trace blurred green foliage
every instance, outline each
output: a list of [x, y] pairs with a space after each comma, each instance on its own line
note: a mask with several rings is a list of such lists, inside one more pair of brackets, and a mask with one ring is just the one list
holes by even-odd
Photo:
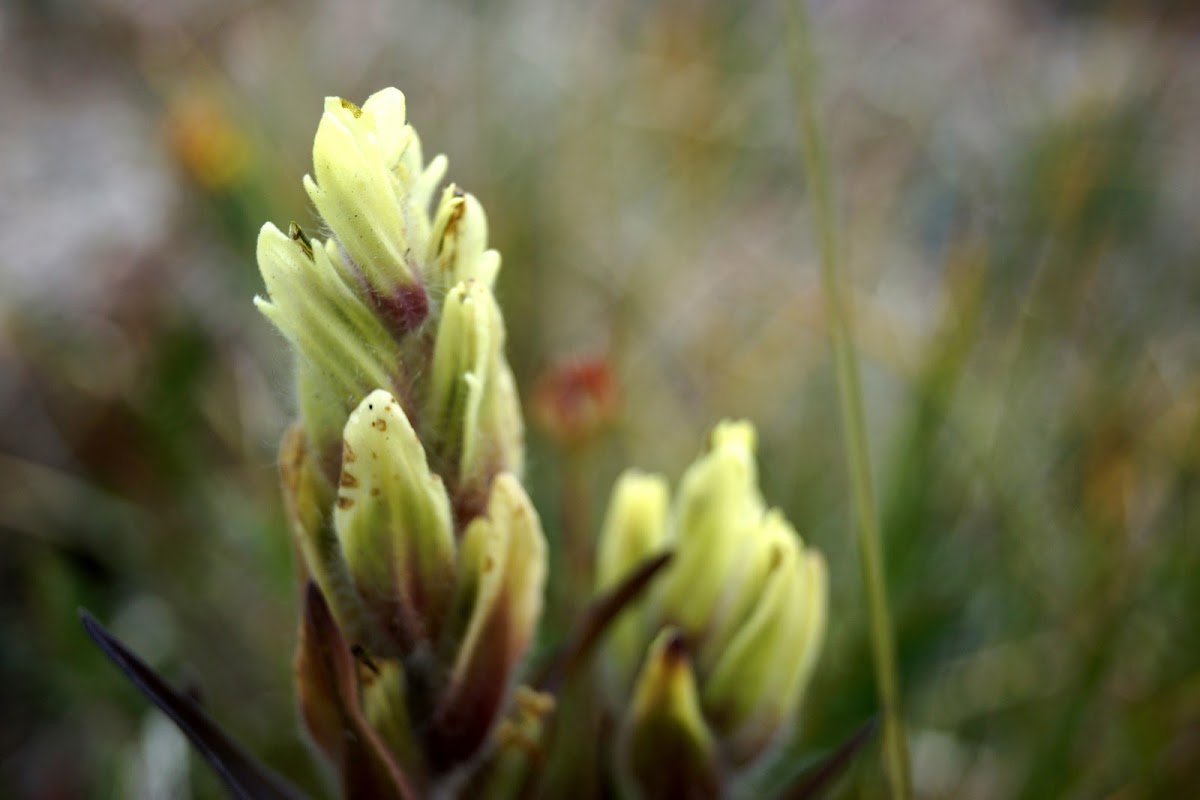
[[[813, 754], [837, 744], [877, 708], [812, 239], [802, 221], [805, 198], [776, 9], [685, 0], [566, 9], [547, 2], [480, 4], [172, 3], [18, 4], [0, 13], [0, 97], [23, 112], [0, 121], [0, 220], [0, 409], [0, 797], [154, 796], [153, 764], [174, 764], [146, 704], [83, 638], [74, 610], [85, 605], [166, 676], [198, 693], [207, 708], [253, 751], [315, 793], [324, 785], [297, 730], [290, 678], [298, 600], [276, 484], [274, 446], [291, 416], [285, 350], [249, 304], [258, 286], [252, 240], [261, 221], [312, 220], [298, 187], [324, 93], [361, 98], [382, 85], [401, 86], [429, 151], [449, 154], [450, 176], [481, 197], [505, 265], [497, 288], [510, 326], [509, 356], [526, 397], [546, 365], [568, 353], [604, 352], [619, 377], [620, 423], [589, 451], [583, 487], [570, 485], [562, 451], [533, 432], [528, 483], [551, 536], [574, 513], [595, 526], [612, 478], [626, 464], [679, 473], [716, 417], [749, 416], [760, 428], [763, 491], [828, 558], [832, 572], [830, 640], [794, 742], [758, 786], [779, 785]], [[1200, 146], [1195, 135], [1200, 50], [1187, 6], [1052, 15], [1039, 3], [814, 4], [828, 101], [825, 113], [841, 200], [918, 797], [1183, 797], [1200, 782], [1200, 550], [1197, 475], [1200, 464]], [[885, 786], [873, 752], [837, 787], [840, 797], [877, 797]], [[187, 755], [180, 791], [217, 797], [217, 783]]]

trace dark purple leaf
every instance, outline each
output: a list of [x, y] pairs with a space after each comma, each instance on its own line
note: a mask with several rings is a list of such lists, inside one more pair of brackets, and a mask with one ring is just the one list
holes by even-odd
[[172, 720], [187, 737], [217, 774], [231, 797], [240, 800], [297, 800], [306, 796], [258, 761], [240, 746], [189, 697], [173, 688], [156, 672], [140, 659], [83, 608], [78, 611], [83, 625], [88, 634], [137, 689]]

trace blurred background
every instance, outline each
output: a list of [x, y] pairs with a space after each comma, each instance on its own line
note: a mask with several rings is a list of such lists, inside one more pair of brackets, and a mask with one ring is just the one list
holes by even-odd
[[[218, 786], [202, 763], [83, 635], [75, 609], [85, 606], [266, 761], [316, 793], [323, 786], [296, 725], [289, 667], [298, 604], [275, 475], [275, 446], [291, 415], [287, 349], [249, 302], [261, 286], [252, 254], [262, 222], [314, 221], [301, 187], [324, 94], [360, 100], [388, 84], [402, 88], [426, 151], [450, 156], [450, 177], [481, 198], [504, 263], [498, 287], [509, 325], [509, 354], [525, 397], [563, 358], [590, 356], [614, 377], [615, 420], [589, 452], [584, 486], [565, 486], [562, 446], [531, 422], [529, 486], [551, 533], [570, 513], [596, 524], [617, 471], [632, 464], [678, 476], [720, 417], [749, 417], [760, 429], [763, 491], [829, 559], [834, 583], [829, 641], [804, 717], [777, 779], [848, 734], [876, 708], [836, 398], [779, 4], [680, 0], [561, 5], [550, 0], [337, 3], [212, 0], [6, 0], [0, 7], [0, 798], [219, 797]], [[1194, 2], [1073, 0], [819, 0], [811, 5], [859, 344], [917, 791], [920, 798], [1186, 797], [1200, 785], [1200, 18]], [[885, 787], [875, 749], [862, 753], [837, 797], [876, 797]]]

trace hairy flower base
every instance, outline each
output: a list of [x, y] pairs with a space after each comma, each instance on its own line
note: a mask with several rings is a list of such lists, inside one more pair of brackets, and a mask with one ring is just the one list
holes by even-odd
[[[357, 672], [371, 725], [384, 733], [391, 753], [406, 774], [434, 780], [475, 758], [500, 714], [539, 619], [546, 576], [546, 546], [538, 518], [519, 481], [503, 472], [493, 480], [484, 514], [473, 519], [456, 543], [446, 494], [438, 477], [429, 471], [419, 440], [393, 397], [380, 389], [367, 397], [346, 423], [342, 476], [331, 514], [321, 515], [314, 493], [321, 483], [303, 479], [314, 472], [307, 462], [300, 433], [287, 437], [293, 451], [283, 453], [284, 481], [292, 522], [308, 571], [318, 581], [311, 589], [336, 608], [338, 636], [346, 639], [370, 666]], [[330, 670], [298, 669], [302, 697], [318, 698], [304, 714], [315, 739], [329, 753], [330, 718], [346, 729], [346, 713], [331, 703], [336, 687], [327, 686]]]

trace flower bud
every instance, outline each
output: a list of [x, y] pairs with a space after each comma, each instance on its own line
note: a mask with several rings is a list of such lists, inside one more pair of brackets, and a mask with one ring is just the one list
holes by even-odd
[[638, 676], [621, 743], [621, 757], [629, 778], [641, 797], [700, 798], [717, 797], [722, 793], [715, 743], [701, 712], [696, 682], [683, 636], [679, 631], [669, 628], [662, 631], [650, 646], [645, 664]]
[[673, 522], [676, 557], [664, 580], [660, 600], [662, 611], [669, 621], [681, 627], [689, 637], [695, 638], [720, 618], [723, 608], [722, 597], [729, 587], [730, 580], [742, 567], [745, 543], [760, 524], [765, 508], [757, 487], [754, 458], [755, 432], [751, 423], [726, 421], [719, 424], [712, 435], [712, 449], [689, 467], [681, 482]]
[[750, 616], [758, 602], [768, 578], [780, 558], [781, 549], [794, 548], [799, 540], [798, 534], [778, 509], [772, 509], [762, 518], [753, 535], [747, 536], [742, 545], [744, 553], [740, 570], [729, 575], [723, 598], [723, 612], [708, 626], [697, 660], [709, 670], [728, 647], [732, 638]]
[[255, 305], [292, 343], [302, 359], [324, 378], [334, 392], [361, 396], [370, 388], [391, 385], [393, 377], [384, 365], [398, 363], [398, 349], [378, 319], [343, 280], [325, 248], [308, 240], [294, 223], [288, 236], [269, 222], [260, 229], [257, 252], [258, 262], [269, 297], [255, 297]]
[[826, 576], [824, 562], [819, 554], [803, 551], [797, 536], [774, 538], [767, 544], [768, 560], [765, 576], [760, 579], [758, 598], [748, 617], [739, 626], [704, 683], [702, 696], [706, 716], [721, 739], [725, 752], [734, 764], [750, 763], [774, 739], [781, 726], [792, 719], [820, 648], [826, 614]]
[[441, 479], [430, 471], [423, 448], [399, 403], [385, 390], [377, 390], [365, 398], [346, 423], [341, 475], [334, 522], [347, 567], [364, 604], [384, 633], [390, 646], [380, 648], [386, 654], [407, 654], [422, 642], [436, 641], [449, 608], [455, 580], [455, 548], [449, 501]]
[[328, 509], [334, 500], [333, 486], [325, 480], [302, 427], [296, 424], [285, 433], [279, 452], [279, 468], [287, 518], [299, 560], [299, 582], [303, 587], [310, 578], [315, 581], [342, 630], [355, 639], [361, 635], [364, 623], [364, 612], [345, 564], [338, 541], [328, 518]]
[[371, 96], [362, 108], [340, 98], [326, 98], [324, 111], [313, 145], [314, 178], [306, 175], [304, 185], [316, 208], [370, 288], [372, 298], [395, 334], [404, 334], [420, 325], [430, 309], [416, 258], [425, 251], [428, 234], [428, 198], [445, 168], [444, 160], [436, 160], [427, 170], [422, 166], [419, 142], [413, 129], [405, 123], [405, 99], [397, 89], [388, 88]]
[[[648, 558], [660, 551], [665, 545], [669, 490], [664, 477], [635, 470], [625, 470], [615, 484], [598, 542], [595, 593], [600, 594], [616, 586]], [[639, 603], [633, 608], [626, 609], [612, 624], [606, 643], [615, 685], [624, 688], [628, 686], [638, 665], [645, 637], [645, 616]]]
[[547, 567], [546, 543], [536, 511], [515, 476], [502, 472], [493, 481], [485, 515], [475, 518], [466, 529], [460, 553], [458, 588], [451, 628], [451, 641], [460, 642], [449, 682], [434, 717], [429, 746], [434, 764], [460, 763], [478, 750], [495, 720], [515, 672], [533, 636], [541, 614]]
[[400, 302], [411, 317], [397, 321], [411, 329], [424, 320], [428, 305], [415, 264], [409, 260], [412, 244], [408, 239], [408, 227], [393, 171], [414, 134], [404, 122], [404, 96], [392, 88], [372, 97], [370, 111], [338, 97], [325, 97], [325, 108], [312, 149], [313, 177], [305, 175], [305, 188], [321, 216], [381, 300]]
[[[335, 248], [307, 238], [294, 222], [288, 236], [267, 222], [258, 237], [258, 262], [269, 297], [255, 297], [255, 305], [293, 345], [297, 358], [297, 383], [303, 420], [314, 447], [324, 459], [329, 451], [336, 452], [346, 417], [362, 397], [375, 388], [392, 386], [400, 380], [401, 360], [399, 347], [375, 314], [347, 283], [346, 268]], [[336, 464], [329, 476], [330, 481], [336, 477]]]
[[[766, 512], [757, 485], [753, 453], [755, 434], [749, 422], [723, 422], [714, 429], [711, 448], [685, 472], [665, 537], [662, 532], [667, 489], [661, 480], [626, 472], [615, 487], [598, 550], [597, 591], [613, 583], [654, 549], [666, 545], [674, 551], [674, 561], [657, 593], [646, 606], [627, 610], [625, 619], [618, 619], [607, 650], [609, 668], [623, 677], [653, 631], [659, 631], [637, 682], [635, 705], [650, 695], [646, 685], [663, 655], [669, 631], [686, 645], [687, 686], [699, 685], [691, 728], [713, 738], [718, 765], [714, 775], [744, 768], [760, 757], [794, 717], [821, 648], [826, 621], [827, 591], [825, 565], [820, 555], [806, 550], [798, 534], [777, 509]], [[653, 792], [694, 791], [685, 784], [653, 784]], [[646, 761], [647, 776], [652, 776], [653, 756]]]
[[430, 280], [434, 284], [448, 289], [465, 280], [474, 280], [491, 289], [500, 267], [500, 256], [497, 251], [487, 249], [487, 219], [481, 204], [473, 195], [464, 192], [454, 184], [444, 190], [433, 221], [426, 260], [430, 267]]
[[397, 660], [382, 660], [377, 662], [373, 661], [367, 669], [362, 692], [363, 713], [368, 723], [375, 730], [411, 780], [422, 782], [425, 777], [419, 770], [422, 761], [418, 741], [414, 734], [406, 703], [407, 688], [403, 668]]
[[503, 470], [519, 474], [523, 460], [523, 424], [513, 376], [504, 355], [504, 327], [501, 313], [490, 290], [483, 283], [469, 280], [457, 284], [446, 298], [435, 343], [427, 408], [434, 446], [450, 478], [459, 520], [468, 520], [481, 511], [492, 477]]
[[383, 164], [388, 165], [399, 199], [407, 204], [409, 232], [409, 244], [423, 246], [429, 235], [429, 206], [435, 189], [444, 177], [448, 164], [445, 155], [435, 156], [427, 166], [424, 161], [420, 139], [414, 128], [406, 122], [406, 103], [403, 93], [393, 87], [387, 87], [370, 96], [362, 107], [362, 111], [375, 118], [375, 135], [379, 143]]

